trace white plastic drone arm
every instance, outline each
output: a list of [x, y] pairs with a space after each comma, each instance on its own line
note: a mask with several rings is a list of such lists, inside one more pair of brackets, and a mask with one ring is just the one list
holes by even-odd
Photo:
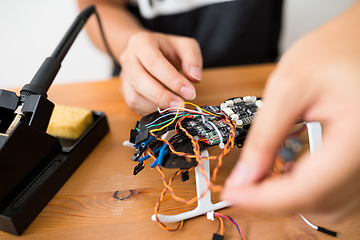
[[321, 148], [322, 144], [322, 133], [321, 124], [318, 122], [307, 122], [303, 123], [305, 124], [308, 130], [309, 143], [310, 153], [312, 157], [313, 155], [317, 149]]
[[[210, 189], [203, 197], [199, 197], [207, 190], [207, 184], [205, 180], [203, 175], [200, 170], [199, 164], [195, 169], [196, 188], [198, 200], [198, 204], [196, 208], [190, 211], [186, 212], [176, 215], [163, 215], [159, 214], [158, 217], [161, 222], [177, 222], [205, 214], [210, 211], [221, 209], [229, 206], [230, 203], [223, 201], [213, 204], [211, 201], [211, 193]], [[207, 160], [202, 160], [202, 166], [207, 176], [208, 181], [210, 178], [210, 162]], [[208, 157], [209, 155], [208, 150], [201, 151], [201, 157]], [[156, 217], [155, 214], [150, 218], [154, 221], [156, 221]]]
[[[158, 215], [160, 221], [165, 222], [176, 222], [184, 220], [191, 218], [216, 210], [224, 208], [230, 206], [230, 202], [223, 201], [213, 204], [211, 201], [211, 192], [209, 189], [207, 194], [200, 198], [200, 197], [207, 188], [207, 185], [203, 175], [200, 171], [199, 164], [195, 169], [195, 174], [197, 195], [199, 198], [198, 202], [198, 206], [193, 210], [176, 215]], [[308, 130], [309, 143], [311, 155], [313, 155], [315, 151], [321, 147], [322, 143], [322, 135], [321, 124], [318, 122], [304, 122]], [[210, 165], [209, 161], [202, 160], [203, 168], [207, 175], [207, 179], [210, 179]], [[207, 150], [201, 152], [201, 157], [208, 157], [209, 155]], [[155, 214], [150, 218], [154, 221], [156, 221], [156, 217]]]

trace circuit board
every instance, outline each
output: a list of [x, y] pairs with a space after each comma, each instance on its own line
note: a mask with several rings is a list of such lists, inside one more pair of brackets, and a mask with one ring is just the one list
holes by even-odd
[[230, 98], [217, 106], [198, 106], [194, 109], [178, 108], [174, 108], [159, 110], [143, 117], [140, 121], [137, 122], [135, 128], [131, 130], [130, 138], [130, 142], [133, 143], [136, 151], [131, 159], [139, 163], [134, 170], [134, 174], [138, 173], [143, 169], [145, 160], [152, 158], [153, 160], [151, 167], [158, 165], [167, 168], [171, 168], [188, 169], [197, 165], [197, 161], [186, 156], [192, 155], [198, 147], [200, 151], [213, 146], [219, 146], [222, 150], [232, 135], [235, 143], [238, 147], [242, 147], [244, 141], [251, 124], [256, 118], [257, 111], [262, 105], [262, 100], [254, 96]]

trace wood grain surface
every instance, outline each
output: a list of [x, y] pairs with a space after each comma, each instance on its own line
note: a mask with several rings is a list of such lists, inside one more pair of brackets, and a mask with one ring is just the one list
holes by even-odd
[[[120, 80], [116, 78], [105, 81], [52, 86], [49, 92], [49, 99], [55, 103], [81, 107], [106, 112], [111, 130], [48, 204], [20, 238], [0, 231], [0, 239], [155, 239], [212, 239], [212, 235], [218, 228], [218, 221], [213, 222], [202, 216], [185, 221], [183, 228], [176, 232], [169, 232], [162, 229], [150, 219], [163, 186], [158, 172], [147, 167], [136, 176], [131, 175], [135, 164], [130, 158], [135, 151], [128, 147], [123, 146], [123, 141], [128, 140], [130, 129], [134, 127], [135, 123], [140, 117], [129, 109], [119, 93]], [[251, 95], [261, 96], [266, 79], [274, 68], [273, 64], [220, 68], [204, 70], [202, 82], [196, 85], [197, 91], [197, 97], [194, 103], [201, 105], [218, 105], [225, 100], [232, 97]], [[313, 230], [305, 224], [297, 214], [284, 214], [252, 213], [243, 209], [233, 208], [227, 208], [217, 211], [232, 217], [241, 227], [247, 240], [270, 239], [300, 239], [304, 240], [317, 239], [331, 239], [333, 238]], [[341, 233], [349, 239], [360, 239], [360, 212], [356, 211], [350, 216], [338, 223], [326, 224], [319, 222], [314, 223]], [[190, 181], [183, 183], [178, 179], [174, 183], [174, 188], [180, 196], [188, 198], [195, 196], [194, 172], [190, 172]], [[160, 212], [166, 214], [180, 213], [195, 207], [195, 205], [189, 206], [176, 202], [168, 195], [161, 207]], [[230, 155], [225, 158], [223, 166], [220, 171], [217, 183], [222, 184], [237, 160], [240, 150], [234, 148]], [[235, 227], [229, 222], [225, 220], [225, 232], [224, 240], [241, 239]], [[133, 194], [128, 199], [120, 200], [114, 197], [115, 192], [118, 196], [127, 197], [130, 189]], [[165, 169], [165, 174], [169, 178], [175, 171]], [[215, 148], [211, 148], [210, 153], [215, 154], [220, 151]], [[218, 194], [214, 193], [213, 198], [218, 200]]]

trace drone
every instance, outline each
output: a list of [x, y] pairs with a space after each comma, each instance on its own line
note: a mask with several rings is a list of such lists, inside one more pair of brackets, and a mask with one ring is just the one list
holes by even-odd
[[[157, 111], [143, 117], [130, 132], [130, 142], [135, 149], [135, 154], [130, 158], [137, 163], [132, 174], [136, 175], [145, 168], [145, 163], [148, 159], [152, 159], [151, 168], [156, 168], [160, 173], [165, 187], [155, 207], [155, 213], [151, 219], [157, 221], [162, 228], [171, 231], [175, 231], [181, 228], [184, 220], [190, 218], [204, 214], [208, 214], [208, 219], [213, 219], [215, 215], [213, 211], [229, 206], [229, 202], [223, 201], [213, 204], [211, 201], [210, 190], [220, 191], [221, 187], [214, 184], [217, 173], [222, 164], [222, 158], [227, 155], [234, 146], [242, 147], [252, 124], [256, 118], [259, 110], [263, 105], [262, 99], [255, 96], [234, 97], [225, 101], [218, 106], [212, 105], [198, 106], [192, 103], [182, 103], [188, 105], [192, 105], [196, 109], [187, 109], [181, 105], [177, 108], [170, 108]], [[301, 128], [290, 134], [279, 150], [278, 155], [284, 161], [293, 161], [302, 149], [298, 147], [304, 144], [296, 136], [307, 128], [308, 132], [310, 154], [312, 154], [322, 145], [322, 137], [321, 124], [317, 122], [304, 122], [300, 117], [295, 124], [302, 124]], [[197, 196], [191, 199], [184, 199], [176, 195], [170, 185], [176, 176], [180, 175], [183, 182], [189, 179], [188, 170], [195, 168]], [[178, 215], [159, 215], [160, 204], [164, 196], [169, 191], [174, 199], [180, 202], [188, 204], [199, 203], [195, 209]], [[337, 233], [312, 224], [301, 215], [299, 216], [311, 227], [332, 236], [342, 236]], [[161, 168], [179, 169], [167, 182]], [[217, 145], [223, 151], [217, 156], [209, 156], [206, 149]], [[217, 160], [216, 166], [210, 180], [209, 160]], [[181, 221], [177, 228], [168, 228], [163, 222], [175, 222]], [[238, 230], [243, 239], [242, 231]]]

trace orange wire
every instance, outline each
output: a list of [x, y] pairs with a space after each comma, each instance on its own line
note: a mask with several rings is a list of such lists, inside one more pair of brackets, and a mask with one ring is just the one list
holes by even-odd
[[[213, 181], [207, 180], [206, 174], [202, 166], [201, 159], [205, 159], [201, 157], [200, 148], [197, 141], [182, 127], [181, 123], [179, 123], [180, 129], [185, 132], [186, 135], [190, 138], [194, 148], [195, 158], [199, 165], [199, 169], [202, 174], [205, 178], [206, 184], [208, 185], [206, 190], [200, 197], [204, 196], [210, 188], [215, 191], [219, 191], [223, 188], [220, 186], [215, 186], [212, 182], [216, 180], [217, 173], [222, 164], [222, 157], [228, 154], [234, 145], [235, 133], [235, 128], [230, 120], [226, 119], [227, 123], [231, 126], [231, 134], [229, 140], [225, 146], [224, 150], [219, 156], [211, 159], [218, 158], [219, 162], [215, 168], [213, 174], [215, 177], [213, 176]], [[174, 178], [182, 172], [178, 170], [173, 177], [169, 181], [169, 183], [166, 182], [165, 177], [160, 167], [157, 166], [157, 169], [159, 172], [163, 181], [165, 188], [168, 189], [174, 199], [180, 202], [188, 204], [192, 204], [198, 200], [197, 196], [189, 200], [179, 197], [175, 193], [173, 189], [170, 185]], [[161, 140], [168, 144], [171, 150], [175, 153], [181, 156], [185, 155], [185, 153], [176, 152], [173, 147], [169, 142], [161, 138]], [[156, 159], [154, 155], [149, 155], [153, 157], [152, 158]]]
[[222, 218], [221, 217], [217, 217], [217, 218], [220, 222], [220, 235], [222, 235], [223, 237], [224, 233], [224, 222]]
[[[160, 208], [160, 205], [167, 191], [169, 191], [173, 199], [180, 202], [190, 205], [196, 202], [200, 198], [206, 195], [209, 189], [216, 191], [221, 191], [222, 186], [212, 184], [215, 182], [219, 169], [222, 165], [223, 157], [227, 155], [234, 146], [235, 142], [236, 126], [233, 121], [226, 116], [224, 121], [229, 125], [231, 129], [231, 133], [227, 142], [221, 154], [217, 156], [203, 157], [201, 155], [200, 147], [198, 142], [202, 140], [195, 140], [193, 136], [188, 133], [186, 129], [182, 127], [181, 123], [186, 116], [179, 119], [176, 125], [179, 125], [180, 128], [186, 135], [190, 140], [193, 146], [194, 154], [185, 153], [176, 151], [174, 147], [167, 140], [160, 138], [156, 137], [156, 135], [152, 133], [150, 134], [157, 139], [167, 144], [172, 153], [181, 156], [185, 157], [187, 161], [191, 160], [188, 158], [195, 158], [198, 164], [200, 171], [204, 177], [207, 187], [207, 188], [200, 197], [196, 196], [190, 199], [186, 199], [178, 196], [175, 194], [174, 189], [170, 186], [173, 181], [181, 172], [190, 170], [191, 169], [181, 170], [177, 171], [169, 180], [167, 183], [165, 176], [160, 166], [156, 166], [156, 168], [160, 174], [164, 187], [165, 187], [162, 191], [158, 201], [155, 206], [155, 211], [156, 219], [161, 227], [169, 231], [176, 231], [183, 226], [183, 221], [175, 228], [168, 228], [165, 224], [161, 222], [158, 216]], [[201, 160], [216, 160], [217, 159], [218, 161], [213, 171], [213, 176], [211, 181], [207, 179], [207, 175], [203, 167]], [[151, 150], [148, 147], [148, 154], [154, 161], [156, 158]], [[222, 225], [222, 234], [223, 232], [223, 222]]]
[[[181, 221], [177, 227], [175, 228], [171, 228], [167, 227], [164, 223], [160, 221], [158, 214], [159, 214], [160, 207], [160, 203], [162, 202], [165, 195], [168, 189], [168, 188], [165, 187], [162, 191], [157, 203], [155, 205], [155, 213], [156, 219], [160, 227], [166, 230], [171, 231], [176, 231], [182, 228], [184, 221]], [[149, 151], [149, 153], [148, 153], [151, 158], [153, 158], [153, 160], [156, 160], [156, 158], [153, 153]], [[157, 166], [156, 166], [158, 170], [161, 167]], [[163, 179], [164, 181], [164, 178]]]

